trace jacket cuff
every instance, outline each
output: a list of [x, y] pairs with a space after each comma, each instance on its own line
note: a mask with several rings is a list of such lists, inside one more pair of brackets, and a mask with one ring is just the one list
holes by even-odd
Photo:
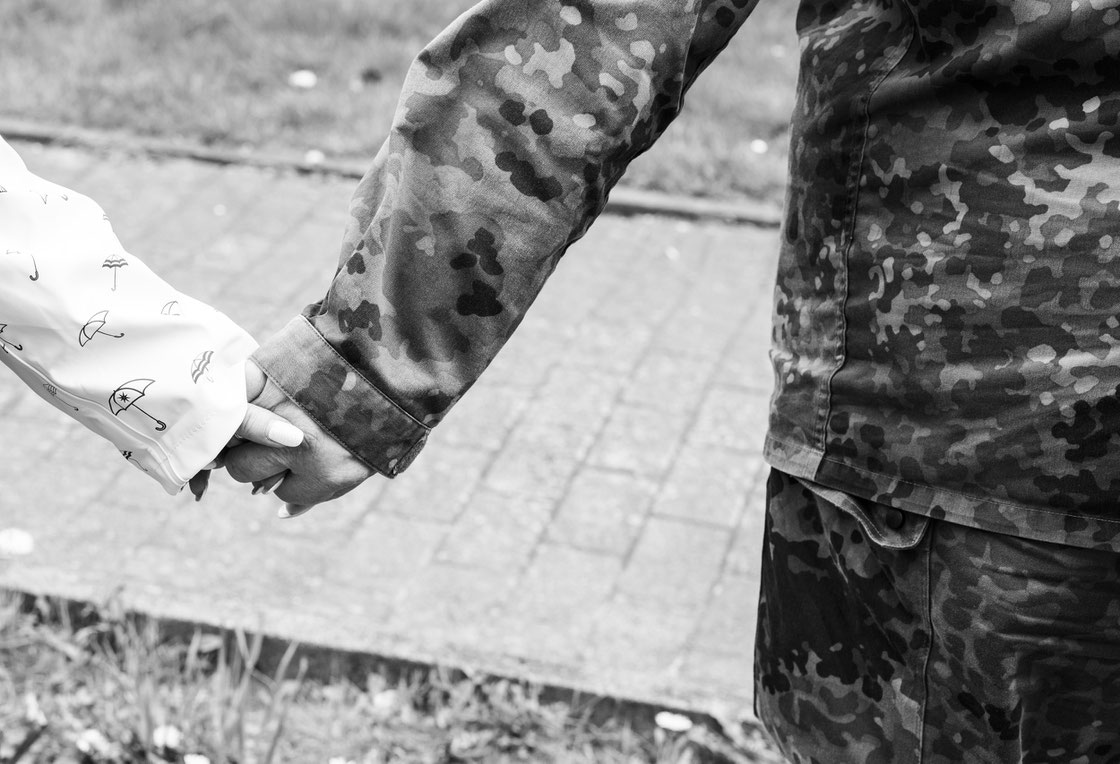
[[372, 469], [387, 477], [395, 477], [412, 462], [426, 441], [428, 429], [385, 395], [335, 350], [304, 316], [298, 316], [252, 354], [252, 359], [286, 395], [353, 455]]

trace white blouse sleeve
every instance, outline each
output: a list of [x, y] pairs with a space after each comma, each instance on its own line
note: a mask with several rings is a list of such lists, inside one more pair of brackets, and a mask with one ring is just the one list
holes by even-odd
[[226, 315], [175, 290], [122, 247], [101, 207], [89, 198], [31, 174], [15, 151], [0, 137], [0, 360], [45, 400], [112, 442], [122, 456], [173, 494], [219, 453], [241, 422], [246, 410], [243, 363], [257, 343]]

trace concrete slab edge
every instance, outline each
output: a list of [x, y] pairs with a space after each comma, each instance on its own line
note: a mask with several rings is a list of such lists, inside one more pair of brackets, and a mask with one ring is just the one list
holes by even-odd
[[[49, 145], [73, 146], [88, 149], [121, 151], [159, 157], [185, 158], [208, 163], [277, 169], [301, 173], [360, 179], [369, 164], [357, 161], [335, 161], [309, 162], [303, 157], [287, 154], [249, 153], [213, 148], [199, 144], [133, 135], [121, 132], [93, 130], [0, 117], [0, 135], [6, 139]], [[605, 212], [618, 215], [655, 215], [702, 221], [712, 221], [772, 228], [780, 226], [782, 218], [781, 210], [774, 206], [748, 200], [729, 201], [668, 194], [618, 186], [612, 192]]]
[[334, 633], [327, 640], [309, 624], [299, 624], [298, 619], [282, 626], [262, 612], [249, 617], [244, 608], [216, 608], [202, 618], [189, 601], [176, 608], [174, 602], [163, 597], [155, 598], [136, 596], [125, 587], [102, 588], [66, 576], [54, 581], [35, 580], [37, 576], [13, 576], [0, 576], [0, 589], [24, 595], [52, 597], [102, 608], [110, 601], [125, 611], [189, 626], [260, 633], [270, 638], [293, 642], [320, 651], [344, 653], [377, 660], [451, 669], [498, 678], [525, 681], [539, 686], [618, 702], [736, 721], [761, 729], [761, 723], [754, 714], [749, 701], [729, 702], [703, 692], [659, 692], [653, 687], [620, 686], [615, 683], [551, 671], [544, 665], [512, 656], [505, 656], [448, 646], [441, 650], [428, 649], [423, 645], [408, 643], [397, 635], [364, 633], [360, 636]]

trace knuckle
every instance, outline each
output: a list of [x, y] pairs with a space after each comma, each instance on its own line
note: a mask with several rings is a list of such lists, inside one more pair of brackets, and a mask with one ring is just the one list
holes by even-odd
[[226, 470], [230, 477], [237, 482], [246, 483], [252, 480], [251, 472], [245, 464], [240, 460], [229, 460], [226, 465]]

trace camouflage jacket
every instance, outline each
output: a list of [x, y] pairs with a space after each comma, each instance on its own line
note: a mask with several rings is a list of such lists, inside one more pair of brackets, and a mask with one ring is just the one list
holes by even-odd
[[[797, 18], [802, 68], [792, 129], [791, 176], [776, 293], [773, 356], [776, 382], [766, 454], [773, 464], [796, 476], [855, 495], [986, 529], [1085, 546], [1120, 547], [1120, 243], [1110, 227], [1120, 216], [1120, 15], [1115, 0], [1066, 5], [1024, 0], [802, 0]], [[593, 221], [628, 162], [654, 142], [679, 110], [687, 87], [746, 19], [757, 0], [488, 0], [460, 19], [419, 56], [408, 78], [391, 135], [357, 190], [337, 276], [327, 296], [257, 353], [270, 375], [346, 445], [384, 475], [403, 470], [432, 427], [476, 379], [520, 320], [559, 258]]]

